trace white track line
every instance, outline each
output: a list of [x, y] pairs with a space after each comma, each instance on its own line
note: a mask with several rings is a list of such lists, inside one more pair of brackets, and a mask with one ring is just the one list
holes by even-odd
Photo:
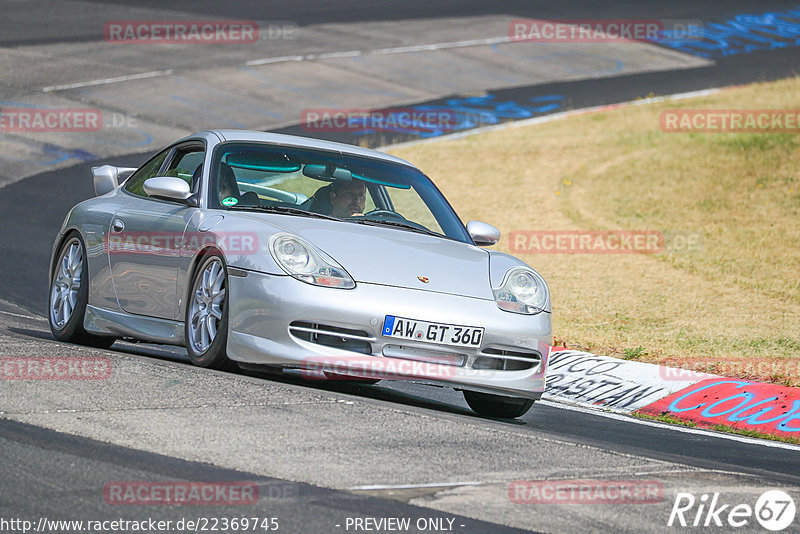
[[153, 71], [142, 73], [116, 77], [69, 84], [50, 86], [42, 88], [42, 92], [48, 92], [64, 90], [91, 86], [102, 85], [121, 82], [132, 80], [143, 79], [163, 76], [172, 74], [173, 70], [169, 69], [170, 70], [157, 71]]
[[378, 49], [363, 51], [358, 50], [294, 56], [288, 56], [258, 59], [247, 61], [245, 66], [256, 66], [275, 63], [294, 61], [307, 61], [311, 60], [349, 57], [387, 55], [430, 51], [496, 44], [509, 42], [513, 40], [510, 36], [480, 39], [438, 43]]
[[[376, 56], [429, 51], [487, 45], [510, 42], [513, 40], [510, 36], [480, 39], [438, 43], [389, 48], [376, 49], [365, 51], [358, 50], [331, 52], [303, 55], [283, 56], [245, 61], [244, 66], [257, 66], [269, 64], [339, 58], [354, 57], [369, 55]], [[61, 85], [49, 86], [42, 88], [42, 92], [49, 92], [115, 83], [133, 80], [164, 76], [172, 74], [173, 69], [161, 71], [154, 71], [124, 76]]]
[[361, 56], [363, 53], [357, 50], [352, 51], [332, 52], [326, 53], [322, 53], [316, 56], [316, 58], [321, 59], [325, 59], [347, 57], [354, 57]]
[[373, 50], [368, 53], [371, 55], [384, 55], [415, 52], [457, 48], [487, 45], [510, 42], [514, 39], [506, 35], [502, 37], [498, 37], [449, 42], [429, 44], [427, 45], [417, 45], [401, 47], [386, 48]]
[[20, 318], [28, 319], [33, 320], [44, 321], [45, 319], [41, 317], [38, 317], [20, 314], [4, 311], [0, 311], [0, 314], [2, 314]]
[[283, 56], [250, 61], [245, 63], [246, 66], [251, 66], [267, 64], [275, 63], [288, 62], [296, 62], [305, 60], [306, 56], [298, 55], [294, 56]]
[[547, 400], [541, 400], [537, 402], [545, 406], [588, 414], [631, 423], [691, 434], [740, 442], [750, 444], [783, 449], [800, 452], [800, 446], [787, 443], [759, 438], [755, 438], [724, 432], [716, 432], [702, 429], [686, 427], [638, 418], [634, 416], [615, 413]]
[[415, 484], [393, 485], [373, 485], [355, 486], [347, 489], [353, 491], [378, 490], [406, 489], [427, 488], [454, 487], [475, 486], [481, 485], [484, 483], [471, 481], [469, 482], [435, 483]]

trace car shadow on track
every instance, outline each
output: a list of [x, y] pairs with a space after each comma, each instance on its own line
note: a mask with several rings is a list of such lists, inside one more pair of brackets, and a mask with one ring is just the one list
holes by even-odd
[[[269, 372], [253, 369], [239, 370], [239, 373], [256, 378], [267, 379], [294, 385], [378, 400], [414, 407], [434, 410], [474, 418], [491, 420], [518, 425], [527, 425], [523, 420], [485, 417], [478, 415], [469, 408], [455, 405], [447, 399], [441, 400], [417, 394], [416, 390], [424, 389], [433, 392], [441, 392], [441, 397], [453, 392], [448, 388], [440, 386], [434, 386], [412, 381], [382, 381], [376, 384], [366, 384], [342, 380], [313, 380], [278, 372]], [[405, 391], [397, 389], [398, 385], [416, 391]]]
[[[524, 420], [482, 417], [465, 406], [459, 406], [453, 402], [463, 402], [460, 396], [450, 399], [454, 392], [448, 388], [427, 385], [412, 381], [383, 381], [376, 384], [366, 384], [343, 380], [319, 380], [304, 378], [296, 371], [283, 372], [257, 368], [230, 370], [230, 374], [247, 376], [256, 379], [284, 383], [290, 385], [378, 400], [411, 407], [427, 409], [473, 418], [491, 420], [514, 425], [527, 425]], [[113, 352], [144, 357], [194, 368], [189, 359], [184, 348], [123, 340], [119, 340], [108, 351]], [[8, 326], [7, 331], [21, 336], [58, 343], [48, 330]], [[432, 393], [436, 398], [427, 395], [428, 391]]]
[[14, 327], [6, 327], [6, 331], [24, 336], [31, 337], [43, 340], [50, 341], [55, 341], [55, 340], [50, 332], [45, 330], [36, 330], [24, 328]]
[[440, 401], [391, 388], [384, 382], [376, 384], [362, 384], [354, 382], [331, 380], [330, 381], [307, 379], [297, 376], [286, 374], [269, 373], [255, 370], [244, 370], [239, 373], [257, 378], [266, 379], [304, 387], [385, 401], [422, 408], [433, 409], [460, 415], [474, 415], [471, 410]]

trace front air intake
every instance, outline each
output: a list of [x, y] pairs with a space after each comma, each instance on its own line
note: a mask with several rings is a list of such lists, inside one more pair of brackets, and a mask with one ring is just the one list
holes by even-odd
[[530, 350], [532, 351], [509, 350], [489, 347], [480, 351], [472, 366], [475, 370], [504, 370], [509, 371], [526, 370], [534, 368], [541, 365], [542, 357], [538, 351]]
[[289, 326], [289, 333], [296, 338], [308, 342], [332, 348], [365, 354], [372, 354], [371, 342], [375, 340], [365, 331], [344, 328], [323, 324], [299, 321], [294, 321]]

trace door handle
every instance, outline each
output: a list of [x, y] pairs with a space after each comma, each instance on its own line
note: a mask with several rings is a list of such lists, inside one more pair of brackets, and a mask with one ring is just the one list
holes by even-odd
[[124, 222], [120, 219], [114, 219], [112, 223], [112, 227], [111, 228], [113, 233], [120, 233], [124, 231], [125, 227]]

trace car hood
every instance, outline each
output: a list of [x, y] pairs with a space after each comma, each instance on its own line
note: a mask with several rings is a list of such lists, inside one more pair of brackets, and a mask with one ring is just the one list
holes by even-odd
[[399, 229], [292, 216], [268, 216], [270, 224], [305, 238], [332, 257], [358, 282], [377, 284], [446, 293], [484, 299], [493, 300], [489, 271], [489, 253], [473, 245]]

